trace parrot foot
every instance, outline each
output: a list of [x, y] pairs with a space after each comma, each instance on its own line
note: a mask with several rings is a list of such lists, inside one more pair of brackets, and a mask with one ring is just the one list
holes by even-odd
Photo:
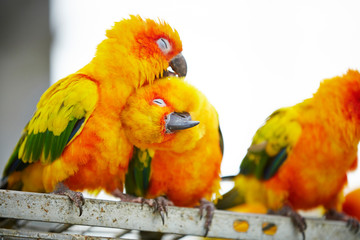
[[168, 217], [168, 206], [174, 206], [173, 202], [162, 196], [159, 196], [154, 199], [150, 199], [142, 198], [141, 201], [141, 205], [146, 204], [151, 207], [152, 207], [154, 211], [153, 211], [154, 213], [157, 212], [160, 214], [162, 221], [163, 225], [165, 221], [165, 217], [164, 212]]
[[165, 213], [167, 217], [168, 216], [168, 212], [167, 207], [170, 206], [174, 206], [173, 202], [164, 197], [160, 196], [154, 199], [148, 199], [141, 197], [137, 197], [127, 194], [123, 193], [119, 190], [118, 189], [114, 191], [113, 190], [112, 194], [117, 197], [118, 197], [124, 202], [141, 203], [142, 207], [145, 203], [146, 204], [152, 208], [153, 208], [154, 212], [158, 212], [162, 220], [163, 225], [165, 222]]
[[303, 240], [305, 240], [305, 231], [307, 227], [305, 219], [288, 205], [285, 205], [280, 209], [276, 211], [270, 210], [269, 209], [268, 214], [274, 215], [278, 215], [290, 217], [290, 218], [297, 229], [301, 232]]
[[337, 211], [333, 209], [331, 209], [327, 211], [325, 215], [325, 219], [330, 220], [335, 220], [344, 221], [348, 224], [345, 225], [349, 228], [349, 230], [355, 234], [357, 234], [360, 230], [360, 222], [354, 218], [351, 217], [343, 213]]
[[215, 208], [214, 203], [211, 202], [203, 198], [203, 199], [200, 200], [200, 207], [199, 205], [200, 213], [200, 218], [201, 220], [204, 215], [203, 214], [204, 211], [206, 211], [206, 215], [205, 226], [204, 225], [205, 232], [204, 237], [206, 237], [210, 228], [215, 211]]
[[68, 196], [71, 201], [79, 208], [79, 216], [83, 215], [82, 214], [82, 206], [84, 205], [85, 201], [85, 200], [82, 193], [70, 190], [67, 186], [62, 183], [58, 183], [55, 188], [55, 190], [51, 193], [55, 194]]

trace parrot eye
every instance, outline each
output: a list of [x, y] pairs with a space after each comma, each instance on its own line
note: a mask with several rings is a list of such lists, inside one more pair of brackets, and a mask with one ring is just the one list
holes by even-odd
[[159, 106], [161, 107], [165, 107], [166, 105], [166, 104], [163, 99], [154, 99], [153, 102], [154, 103]]
[[157, 44], [162, 52], [165, 54], [166, 54], [171, 51], [171, 46], [168, 40], [164, 38], [160, 38], [157, 40]]

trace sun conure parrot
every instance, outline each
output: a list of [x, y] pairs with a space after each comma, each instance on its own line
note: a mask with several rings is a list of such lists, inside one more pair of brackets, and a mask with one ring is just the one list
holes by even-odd
[[263, 126], [258, 129], [253, 138], [252, 143], [240, 166], [240, 172], [234, 179], [235, 186], [220, 199], [215, 207], [222, 209], [227, 209], [245, 203], [251, 204], [258, 203], [265, 205], [271, 212], [291, 216], [293, 220], [304, 236], [306, 224], [303, 218], [293, 210], [308, 209], [322, 206], [327, 210], [326, 217], [330, 219], [347, 220], [342, 217], [335, 217], [337, 211], [340, 211], [343, 197], [343, 188], [347, 181], [347, 171], [355, 169], [357, 165], [357, 151], [360, 138], [360, 75], [358, 71], [349, 70], [345, 75], [324, 80], [313, 97], [293, 106], [279, 109], [270, 115]]
[[201, 217], [203, 209], [207, 213], [206, 222], [206, 233], [211, 222], [213, 211], [213, 204], [209, 202], [215, 195], [219, 194], [220, 168], [222, 159], [223, 145], [217, 112], [202, 93], [192, 86], [180, 79], [172, 77], [156, 81], [154, 84], [140, 88], [130, 97], [121, 115], [122, 122], [126, 135], [131, 143], [136, 145], [126, 178], [126, 192], [133, 195], [150, 199], [156, 199], [153, 203], [162, 216], [166, 210], [166, 206], [173, 204], [177, 206], [188, 207], [200, 205]]
[[84, 199], [81, 194], [70, 190], [79, 191], [85, 190], [96, 191], [103, 189], [110, 193], [116, 190], [122, 191], [129, 160], [132, 155], [133, 147], [126, 138], [121, 122], [120, 115], [129, 95], [136, 89], [147, 84], [152, 84], [156, 79], [173, 74], [166, 69], [171, 66], [174, 72], [180, 76], [185, 76], [187, 71], [186, 63], [182, 53], [182, 44], [178, 33], [166, 23], [161, 21], [157, 22], [150, 19], [143, 19], [138, 16], [131, 16], [117, 23], [106, 33], [107, 38], [99, 44], [94, 58], [83, 68], [52, 85], [42, 96], [33, 116], [26, 126], [19, 141], [4, 170], [1, 184], [3, 188], [39, 192], [54, 192], [60, 194], [68, 195], [80, 209]]

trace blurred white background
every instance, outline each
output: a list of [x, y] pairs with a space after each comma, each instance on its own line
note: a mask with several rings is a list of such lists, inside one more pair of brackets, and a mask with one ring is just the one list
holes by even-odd
[[[107, 0], [52, 0], [50, 6], [51, 29], [54, 36], [51, 52], [51, 81], [53, 82], [81, 68], [93, 58], [97, 44], [105, 37], [105, 30], [111, 27], [113, 23], [134, 14], [155, 19], [159, 18], [165, 20], [179, 32], [183, 43], [183, 52], [188, 64], [188, 74], [186, 79], [204, 93], [218, 110], [225, 143], [225, 152], [222, 168], [222, 175], [235, 174], [256, 130], [260, 127], [268, 115], [280, 107], [292, 105], [309, 97], [316, 91], [321, 80], [343, 74], [350, 68], [360, 70], [360, 2], [356, 0], [350, 1], [336, 1], [332, 0], [312, 1], [263, 0], [249, 1], [211, 1], [207, 0], [159, 1], [135, 0], [129, 1]], [[360, 171], [349, 174], [349, 186], [347, 190], [360, 187]]]

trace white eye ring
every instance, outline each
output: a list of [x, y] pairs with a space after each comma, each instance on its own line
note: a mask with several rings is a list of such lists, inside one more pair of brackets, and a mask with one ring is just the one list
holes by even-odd
[[163, 99], [154, 99], [153, 102], [154, 103], [159, 106], [162, 107], [163, 107], [167, 106]]
[[166, 54], [171, 51], [171, 46], [168, 40], [164, 38], [160, 38], [156, 41], [157, 43], [157, 44], [162, 52], [165, 54]]

